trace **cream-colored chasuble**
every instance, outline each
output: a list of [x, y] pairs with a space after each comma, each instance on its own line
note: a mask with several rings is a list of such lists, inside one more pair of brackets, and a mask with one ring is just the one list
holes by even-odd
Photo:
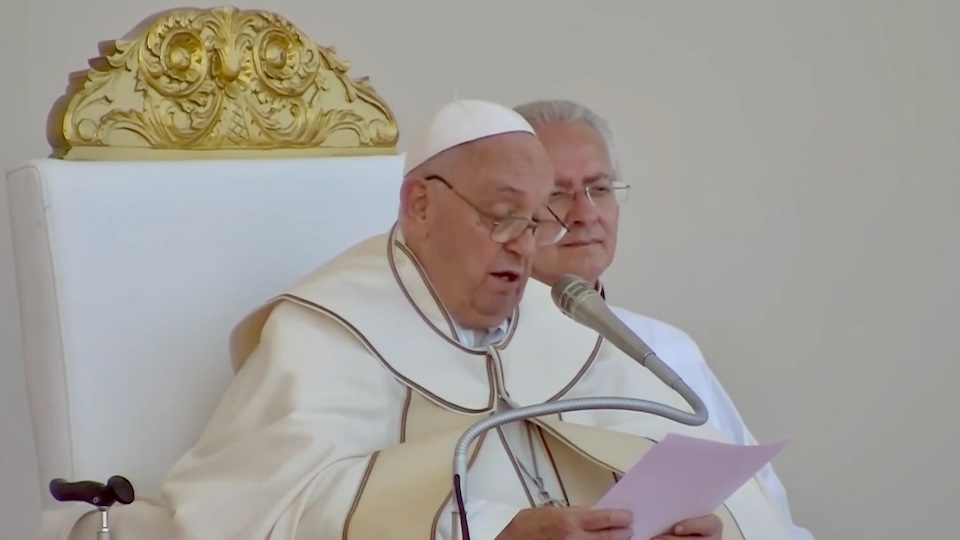
[[[559, 312], [552, 303], [548, 287], [531, 279], [503, 339], [484, 350], [461, 346], [451, 320], [439, 305], [415, 259], [393, 233], [364, 241], [314, 272], [279, 298], [250, 315], [235, 330], [231, 345], [237, 376], [196, 447], [175, 465], [163, 493], [176, 510], [176, 525], [202, 540], [319, 538], [353, 540], [432, 539], [449, 535], [453, 452], [456, 441], [470, 425], [495, 411], [499, 403], [515, 407], [564, 398], [605, 396], [642, 397], [689, 411], [683, 400], [640, 365]], [[684, 426], [652, 415], [619, 411], [580, 411], [490, 431], [471, 448], [467, 504], [487, 510], [468, 513], [472, 540], [492, 540], [506, 523], [503, 512], [553, 502], [590, 506], [653, 444], [669, 431], [718, 440], [711, 428]], [[717, 510], [724, 522], [724, 539], [791, 540], [786, 523], [756, 481], [750, 481]], [[545, 495], [522, 468], [542, 478]], [[527, 426], [535, 444], [531, 454]]]

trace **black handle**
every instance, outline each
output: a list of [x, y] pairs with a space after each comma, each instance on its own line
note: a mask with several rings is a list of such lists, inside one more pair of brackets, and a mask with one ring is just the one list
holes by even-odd
[[105, 485], [94, 481], [82, 481], [72, 482], [62, 479], [53, 479], [49, 485], [49, 491], [56, 500], [63, 502], [72, 501], [83, 502], [100, 507], [108, 507], [117, 502], [124, 504], [131, 504], [135, 498], [134, 490], [130, 482], [121, 476], [112, 476]]

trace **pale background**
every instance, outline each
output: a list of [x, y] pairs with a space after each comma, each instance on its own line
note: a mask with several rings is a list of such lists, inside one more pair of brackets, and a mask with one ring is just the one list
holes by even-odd
[[[951, 537], [960, 496], [955, 380], [960, 373], [957, 348], [960, 201], [960, 2], [849, 0], [723, 2], [520, 0], [471, 3], [430, 0], [351, 2], [276, 0], [237, 5], [276, 10], [353, 63], [352, 75], [367, 75], [397, 114], [403, 138], [436, 107], [457, 95], [513, 103], [546, 96], [581, 99], [612, 120], [626, 180], [635, 186], [623, 218], [620, 256], [607, 281], [615, 302], [679, 325], [695, 337], [760, 440], [789, 436], [795, 439], [775, 464], [790, 494], [796, 520], [822, 539]], [[68, 72], [85, 68], [99, 41], [119, 37], [150, 13], [179, 5], [173, 1], [24, 0], [0, 6], [0, 168], [48, 153], [43, 131], [49, 107], [65, 88]], [[0, 193], [0, 539], [27, 538], [35, 525], [39, 496], [22, 373], [5, 189]]]

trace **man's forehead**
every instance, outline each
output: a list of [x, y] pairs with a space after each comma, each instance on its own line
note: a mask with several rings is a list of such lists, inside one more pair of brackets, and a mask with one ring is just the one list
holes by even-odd
[[490, 174], [489, 171], [473, 171], [473, 174], [465, 175], [464, 179], [465, 181], [464, 186], [469, 185], [474, 193], [485, 198], [507, 199], [522, 197], [530, 193], [532, 187], [529, 182], [522, 182], [518, 178], [507, 175]]
[[552, 165], [536, 138], [529, 135], [524, 134], [518, 138], [507, 136], [500, 138], [492, 138], [467, 149], [462, 160], [457, 160], [457, 168], [479, 185], [483, 189], [500, 193], [526, 193], [537, 179], [552, 179]]
[[[524, 208], [545, 204], [554, 188], [549, 176], [543, 177], [544, 181], [532, 181], [529, 177], [525, 179], [515, 176], [499, 176], [491, 175], [484, 178], [476, 183], [473, 193], [479, 203], [491, 208], [499, 208], [498, 212], [504, 210], [509, 212], [518, 211]], [[474, 177], [479, 180], [481, 176]]]
[[530, 193], [530, 189], [525, 187], [503, 182], [488, 183], [485, 191], [494, 196], [504, 198], [509, 198], [522, 197]]

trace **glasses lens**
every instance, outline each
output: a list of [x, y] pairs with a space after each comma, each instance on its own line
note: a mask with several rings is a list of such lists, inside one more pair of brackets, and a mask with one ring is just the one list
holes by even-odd
[[[530, 223], [525, 220], [505, 220], [498, 223], [491, 231], [491, 238], [494, 242], [501, 243], [511, 242], [527, 232]], [[538, 222], [534, 232], [535, 243], [539, 246], [551, 245], [557, 242], [566, 233], [566, 229], [561, 222], [552, 220], [546, 221]]]
[[537, 245], [544, 246], [553, 245], [563, 237], [566, 232], [566, 228], [559, 221], [545, 221], [539, 223], [535, 232], [535, 238]]
[[615, 197], [617, 204], [621, 204], [627, 201], [629, 197], [630, 187], [629, 185], [620, 185], [616, 187], [615, 186], [614, 191]]
[[574, 194], [566, 193], [553, 196], [550, 200], [547, 205], [552, 212], [562, 215], [566, 214], [569, 210], [572, 204]]
[[513, 219], [504, 219], [496, 224], [491, 231], [491, 239], [498, 243], [507, 243], [517, 238], [524, 233], [528, 224], [524, 221]]

